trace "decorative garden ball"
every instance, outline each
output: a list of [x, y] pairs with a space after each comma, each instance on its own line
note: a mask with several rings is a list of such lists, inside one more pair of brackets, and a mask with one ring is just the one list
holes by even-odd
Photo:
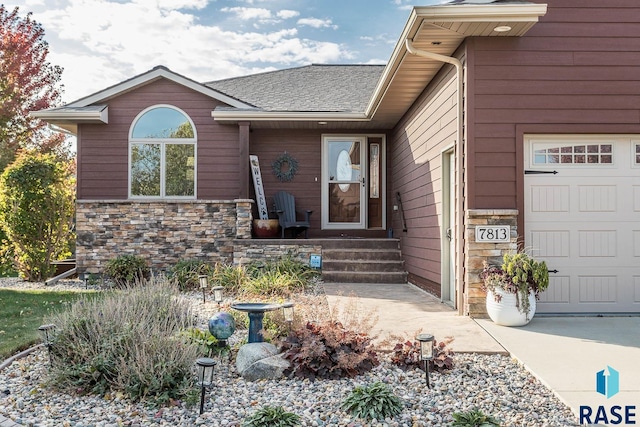
[[218, 312], [211, 317], [209, 321], [208, 326], [210, 332], [216, 339], [221, 340], [225, 340], [229, 338], [234, 332], [236, 328], [235, 320], [229, 313], [225, 312]]

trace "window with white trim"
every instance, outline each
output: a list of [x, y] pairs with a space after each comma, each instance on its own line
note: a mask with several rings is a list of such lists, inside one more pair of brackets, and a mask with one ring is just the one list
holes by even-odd
[[195, 198], [196, 178], [196, 147], [197, 139], [195, 127], [191, 119], [184, 111], [169, 105], [155, 105], [141, 112], [134, 120], [131, 126], [129, 140], [129, 194], [131, 198]]
[[613, 164], [613, 159], [612, 154], [613, 144], [583, 143], [585, 144], [576, 143], [557, 145], [552, 145], [548, 143], [534, 143], [533, 152], [534, 164]]

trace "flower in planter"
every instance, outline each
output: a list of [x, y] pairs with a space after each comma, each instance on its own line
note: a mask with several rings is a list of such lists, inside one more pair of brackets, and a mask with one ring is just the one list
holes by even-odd
[[506, 293], [515, 294], [516, 298], [516, 305], [519, 311], [528, 317], [530, 312], [529, 295], [532, 292], [538, 300], [539, 294], [548, 288], [549, 284], [549, 278], [547, 266], [545, 262], [536, 260], [526, 252], [518, 252], [516, 253], [506, 253], [503, 257], [503, 262], [501, 266], [493, 266], [484, 261], [484, 270], [480, 273], [480, 277], [483, 281], [482, 289], [486, 292], [491, 291], [495, 298], [495, 302], [500, 302], [501, 297], [495, 290], [499, 289]]

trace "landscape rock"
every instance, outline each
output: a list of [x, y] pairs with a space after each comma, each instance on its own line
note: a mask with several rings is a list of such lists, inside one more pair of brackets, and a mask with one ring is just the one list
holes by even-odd
[[245, 380], [254, 381], [262, 379], [277, 379], [283, 377], [283, 373], [290, 365], [290, 363], [279, 355], [275, 355], [257, 361], [249, 366], [243, 371], [242, 370], [241, 375]]
[[240, 374], [251, 365], [258, 361], [278, 354], [276, 346], [272, 344], [264, 342], [259, 343], [251, 343], [241, 346], [236, 357], [236, 369]]

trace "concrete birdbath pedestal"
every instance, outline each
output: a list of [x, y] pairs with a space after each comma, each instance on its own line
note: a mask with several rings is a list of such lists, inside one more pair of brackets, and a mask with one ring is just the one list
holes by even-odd
[[230, 308], [240, 311], [247, 312], [249, 317], [249, 328], [248, 343], [263, 342], [263, 338], [260, 332], [263, 327], [264, 312], [276, 310], [281, 308], [281, 304], [265, 303], [233, 303]]

